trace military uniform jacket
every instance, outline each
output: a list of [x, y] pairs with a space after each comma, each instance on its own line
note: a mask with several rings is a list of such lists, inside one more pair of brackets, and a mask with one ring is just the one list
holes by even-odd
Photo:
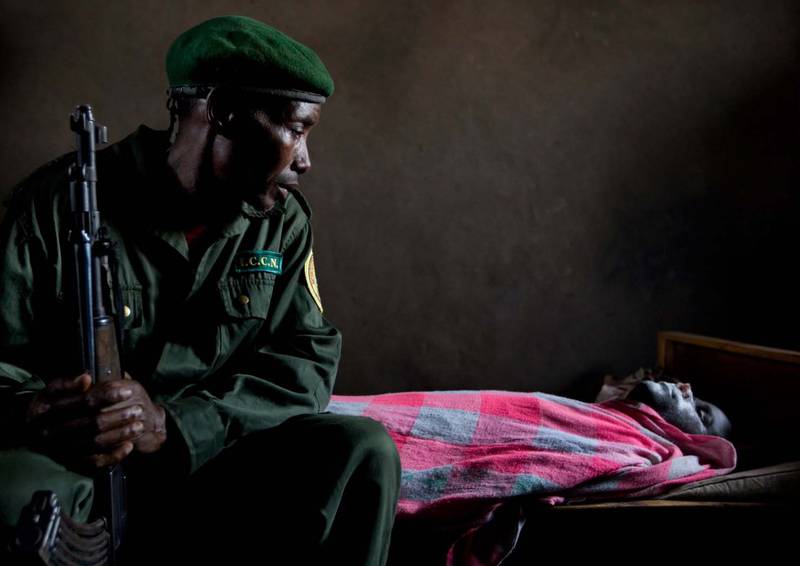
[[[169, 217], [181, 211], [170, 207], [166, 165], [167, 133], [140, 126], [133, 135], [97, 153], [99, 209], [116, 245], [119, 262], [117, 275], [125, 307], [119, 317], [124, 330], [123, 361], [126, 371], [143, 384], [155, 402], [164, 405], [193, 471], [244, 434], [276, 426], [293, 415], [325, 411], [330, 398], [340, 355], [341, 335], [322, 315], [313, 269], [310, 211], [303, 197], [294, 190], [265, 212], [243, 202], [233, 219], [216, 228], [203, 251], [191, 255], [183, 230], [167, 228]], [[39, 169], [14, 190], [0, 233], [0, 298], [0, 408], [5, 420], [15, 418], [13, 409], [53, 377], [80, 374], [71, 244], [68, 240], [69, 188], [67, 169], [75, 154], [68, 154]]]

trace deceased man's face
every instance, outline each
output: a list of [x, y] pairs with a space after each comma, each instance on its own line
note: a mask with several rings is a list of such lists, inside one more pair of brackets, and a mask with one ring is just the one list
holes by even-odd
[[729, 436], [731, 429], [731, 424], [728, 418], [719, 408], [712, 404], [695, 398], [688, 383], [645, 380], [637, 385], [631, 392], [628, 398], [645, 403], [654, 409], [668, 422], [690, 434], [705, 434], [725, 437]]

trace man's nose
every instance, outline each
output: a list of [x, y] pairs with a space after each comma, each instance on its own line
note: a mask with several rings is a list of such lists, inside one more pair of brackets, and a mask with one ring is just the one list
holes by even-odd
[[691, 393], [691, 387], [689, 383], [687, 383], [679, 382], [677, 385], [678, 389], [683, 393], [684, 398], [689, 396]]
[[307, 145], [304, 140], [299, 147], [295, 155], [295, 158], [292, 164], [291, 169], [297, 173], [302, 174], [306, 172], [311, 168], [311, 163]]

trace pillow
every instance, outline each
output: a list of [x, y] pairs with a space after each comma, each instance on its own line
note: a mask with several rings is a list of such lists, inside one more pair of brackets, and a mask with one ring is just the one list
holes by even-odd
[[800, 500], [800, 460], [777, 465], [747, 470], [690, 483], [656, 497], [653, 499], [684, 500], [731, 501], [787, 502]]

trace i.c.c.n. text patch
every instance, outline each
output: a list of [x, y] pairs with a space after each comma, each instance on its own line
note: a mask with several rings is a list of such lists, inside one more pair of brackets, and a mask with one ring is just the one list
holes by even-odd
[[250, 251], [242, 252], [236, 255], [234, 261], [234, 269], [236, 273], [245, 273], [264, 272], [279, 275], [282, 271], [282, 254], [278, 252], [263, 250]]

